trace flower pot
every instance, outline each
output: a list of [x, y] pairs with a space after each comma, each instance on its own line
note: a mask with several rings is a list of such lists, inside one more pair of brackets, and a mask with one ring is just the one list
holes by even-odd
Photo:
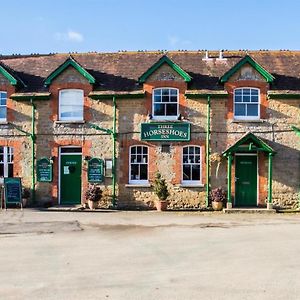
[[214, 211], [221, 211], [223, 208], [223, 204], [222, 202], [212, 201], [212, 207]]
[[156, 199], [155, 204], [157, 211], [166, 211], [167, 209], [168, 201], [164, 200], [157, 200]]
[[95, 210], [98, 206], [98, 201], [94, 201], [88, 200], [88, 205], [91, 210]]
[[28, 202], [28, 198], [22, 198], [22, 207], [26, 207]]

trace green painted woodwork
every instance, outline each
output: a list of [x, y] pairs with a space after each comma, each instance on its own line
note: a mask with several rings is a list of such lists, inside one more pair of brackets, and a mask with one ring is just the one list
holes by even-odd
[[253, 133], [249, 132], [236, 142], [235, 144], [228, 148], [223, 152], [223, 156], [227, 156], [229, 154], [227, 153], [244, 152], [252, 152], [261, 151], [275, 154], [276, 152], [268, 145], [259, 138], [254, 135]]
[[236, 179], [235, 184], [235, 206], [239, 207], [242, 206], [257, 206], [257, 156], [241, 156], [235, 156], [235, 175]]
[[181, 68], [169, 58], [165, 55], [166, 56], [163, 56], [153, 65], [141, 76], [140, 75], [139, 81], [140, 83], [144, 83], [151, 74], [152, 74], [165, 63], [167, 64], [184, 79], [185, 82], [190, 82], [192, 78], [189, 74], [188, 74]]
[[292, 100], [297, 99], [295, 100], [300, 99], [300, 93], [292, 93], [294, 92], [286, 93], [271, 93], [269, 92], [267, 96], [269, 100], [270, 99], [280, 99], [278, 100], [282, 99], [287, 100], [289, 99]]
[[213, 97], [213, 99], [223, 99], [228, 97], [228, 93], [225, 91], [221, 91], [218, 93], [208, 93], [194, 92], [190, 91], [192, 92], [186, 92], [185, 95], [187, 98], [192, 99], [207, 99], [207, 97]]
[[232, 168], [232, 155], [230, 152], [227, 157], [228, 161], [227, 162], [227, 201], [230, 205], [232, 203], [231, 190], [231, 184]]
[[21, 194], [22, 196], [22, 188], [21, 179], [16, 177], [11, 177], [13, 178], [4, 178], [4, 184], [5, 198], [5, 202], [8, 203], [21, 203], [22, 199]]
[[297, 126], [292, 126], [292, 128], [299, 137], [300, 137], [300, 128], [295, 127]]
[[38, 100], [49, 100], [50, 98], [51, 93], [36, 93], [38, 94], [32, 93], [15, 93], [10, 96], [11, 99], [18, 101]]
[[12, 75], [2, 66], [0, 64], [0, 74], [1, 74], [9, 81], [11, 85], [15, 85], [14, 86], [18, 84], [18, 80]]
[[116, 205], [116, 141], [117, 137], [116, 128], [116, 112], [117, 108], [116, 101], [116, 97], [114, 96], [112, 100], [113, 100], [113, 129], [112, 133], [113, 145], [113, 150], [112, 169], [112, 185], [113, 189], [112, 202], [112, 206], [115, 207]]
[[87, 169], [88, 182], [93, 183], [100, 183], [104, 181], [104, 163], [102, 159], [96, 158], [91, 158], [88, 162], [88, 171]]
[[190, 141], [190, 124], [188, 123], [154, 122], [149, 123], [141, 123], [141, 140], [152, 141]]
[[145, 97], [145, 91], [135, 92], [131, 92], [120, 94], [113, 94], [109, 93], [105, 94], [102, 92], [98, 94], [96, 91], [89, 93], [89, 98], [96, 100], [101, 100], [101, 99], [105, 100], [110, 99], [113, 97], [117, 97], [119, 99], [117, 100], [126, 99], [140, 99]]
[[272, 169], [273, 163], [272, 165], [273, 154], [271, 153], [269, 153], [268, 160], [268, 203], [272, 203]]
[[67, 155], [61, 155], [60, 160], [60, 205], [72, 205], [81, 203], [81, 185], [82, 163], [82, 155], [74, 155], [71, 154]]
[[67, 68], [70, 66], [74, 67], [79, 73], [87, 79], [90, 84], [94, 84], [96, 81], [94, 77], [81, 66], [72, 58], [70, 57], [61, 65], [55, 70], [46, 78], [44, 83], [45, 83], [46, 86], [51, 84], [51, 82]]
[[209, 203], [210, 184], [210, 123], [211, 105], [211, 100], [209, 95], [207, 98], [207, 120], [206, 139], [206, 182], [206, 207], [208, 207]]
[[53, 165], [50, 161], [50, 159], [46, 157], [43, 157], [38, 160], [37, 159], [36, 167], [37, 181], [40, 182], [52, 182], [53, 174]]
[[251, 65], [257, 72], [263, 76], [268, 83], [272, 83], [275, 78], [274, 76], [273, 76], [260, 65], [252, 58], [248, 55], [247, 55], [242, 59], [232, 68], [228, 71], [221, 77], [220, 82], [223, 83], [227, 82], [231, 77], [233, 75], [243, 66], [247, 63]]

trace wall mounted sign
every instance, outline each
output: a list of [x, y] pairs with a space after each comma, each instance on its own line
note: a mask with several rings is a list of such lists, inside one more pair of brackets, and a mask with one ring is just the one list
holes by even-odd
[[45, 157], [38, 160], [37, 161], [37, 181], [42, 182], [52, 182], [53, 166], [53, 165], [50, 161], [50, 159]]
[[21, 180], [22, 179], [14, 177], [16, 178], [4, 178], [4, 182], [5, 198], [5, 203], [21, 203], [22, 199], [21, 197], [22, 193], [22, 189]]
[[159, 123], [155, 122], [150, 123], [141, 123], [141, 140], [150, 141], [190, 141], [190, 123], [173, 123], [161, 122]]
[[88, 161], [88, 182], [93, 183], [99, 183], [103, 182], [104, 177], [103, 170], [103, 159], [93, 158]]

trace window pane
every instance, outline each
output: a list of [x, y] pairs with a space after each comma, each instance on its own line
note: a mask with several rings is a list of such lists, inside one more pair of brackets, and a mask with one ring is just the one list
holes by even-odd
[[195, 158], [195, 163], [200, 163], [200, 155], [196, 155]]
[[257, 96], [253, 96], [252, 94], [251, 98], [251, 102], [258, 102], [258, 94]]
[[240, 89], [236, 89], [235, 91], [235, 95], [242, 95], [242, 90]]
[[155, 90], [154, 91], [154, 96], [161, 96], [161, 89], [157, 89]]
[[0, 119], [6, 119], [6, 110], [7, 112], [6, 106], [0, 106]]
[[137, 155], [137, 162], [140, 163], [142, 162], [142, 155]]
[[139, 168], [139, 165], [137, 164], [131, 164], [131, 180], [139, 180], [138, 172]]
[[200, 180], [200, 165], [192, 165], [192, 180]]
[[162, 116], [165, 115], [164, 110], [164, 104], [155, 104], [154, 107], [154, 115], [158, 116]]
[[252, 95], [256, 96], [254, 95], [258, 96], [258, 90], [255, 89], [251, 89], [251, 95], [254, 96]]
[[64, 90], [62, 91], [61, 91], [59, 96], [60, 114], [60, 118], [67, 120], [83, 120], [83, 91], [81, 90]]
[[162, 95], [154, 95], [154, 102], [161, 102], [162, 101], [161, 96]]
[[195, 147], [195, 154], [200, 154], [200, 147]]
[[169, 96], [169, 89], [162, 89], [162, 96]]
[[140, 167], [140, 180], [146, 180], [148, 179], [147, 172], [147, 164], [141, 164]]
[[137, 162], [137, 158], [136, 155], [131, 155], [131, 163], [136, 163]]
[[245, 96], [246, 95], [250, 95], [250, 89], [243, 89], [243, 95]]
[[13, 164], [8, 164], [8, 177], [13, 177]]
[[170, 95], [175, 96], [177, 96], [177, 90], [173, 89], [170, 90]]
[[146, 154], [148, 153], [148, 148], [146, 147], [142, 147], [143, 149], [143, 153]]
[[177, 104], [167, 104], [166, 107], [166, 115], [169, 116], [176, 116], [177, 114]]
[[183, 155], [183, 163], [188, 163], [188, 155]]
[[184, 147], [183, 150], [183, 154], [188, 154], [188, 147]]
[[244, 95], [243, 98], [243, 102], [250, 102], [250, 95]]
[[235, 116], [244, 116], [246, 115], [245, 104], [235, 104]]
[[135, 154], [136, 152], [136, 147], [131, 147], [131, 154]]
[[191, 166], [189, 165], [183, 165], [183, 180], [191, 180], [190, 175]]
[[4, 164], [0, 164], [0, 177], [4, 177]]
[[169, 96], [162, 96], [162, 102], [169, 102], [170, 100]]
[[170, 101], [171, 102], [177, 102], [178, 101], [177, 96], [171, 96]]
[[240, 95], [235, 95], [235, 102], [242, 102], [242, 96]]
[[195, 148], [191, 146], [189, 148], [189, 154], [194, 154], [194, 152]]
[[247, 116], [258, 116], [258, 105], [256, 104], [248, 104], [247, 107]]

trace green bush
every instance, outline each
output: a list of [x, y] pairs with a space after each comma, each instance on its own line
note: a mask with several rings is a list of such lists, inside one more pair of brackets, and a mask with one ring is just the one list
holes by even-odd
[[154, 191], [157, 196], [158, 196], [159, 200], [163, 201], [167, 199], [169, 195], [169, 193], [167, 185], [165, 179], [163, 179], [160, 173], [157, 173], [155, 177], [154, 186]]

